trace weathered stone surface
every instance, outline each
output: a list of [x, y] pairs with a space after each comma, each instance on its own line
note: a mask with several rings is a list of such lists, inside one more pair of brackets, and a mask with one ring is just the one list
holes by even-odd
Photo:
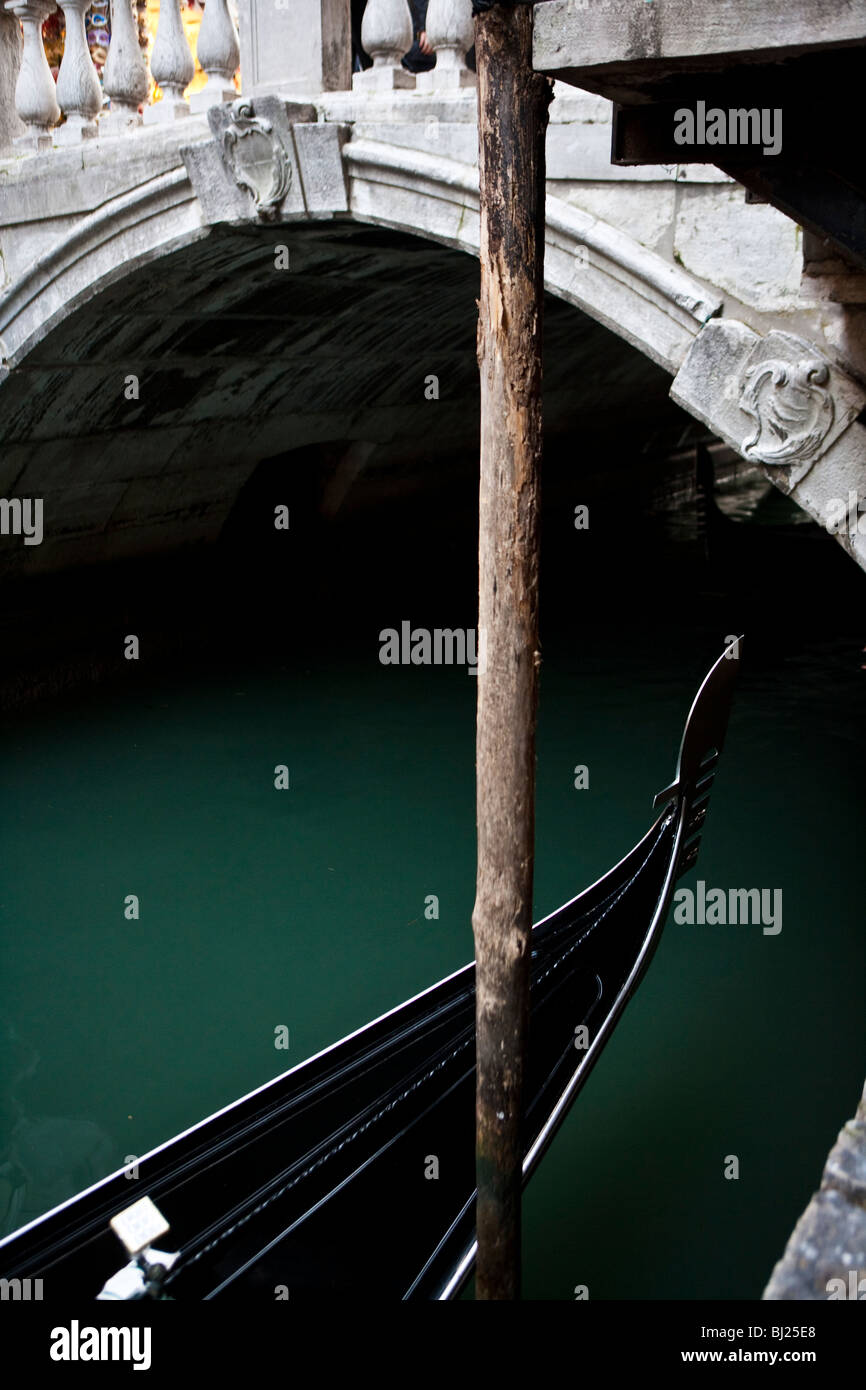
[[709, 187], [692, 184], [680, 190], [673, 235], [673, 254], [678, 263], [695, 275], [708, 280], [743, 303], [769, 313], [794, 307], [799, 294], [803, 246], [799, 227], [770, 205], [746, 204], [742, 187], [734, 184]]
[[350, 134], [348, 126], [322, 123], [298, 123], [292, 126], [300, 169], [306, 209], [309, 214], [344, 212], [349, 210], [345, 168], [342, 156], [342, 148]]
[[796, 1225], [782, 1258], [775, 1267], [763, 1296], [767, 1300], [807, 1300], [852, 1299], [866, 1302], [866, 1093], [865, 1089], [854, 1118], [845, 1125], [827, 1159], [820, 1187]]
[[289, 216], [304, 213], [304, 199], [299, 177], [292, 128], [292, 117], [307, 119], [314, 114], [312, 109], [288, 105], [274, 95], [253, 99], [241, 97], [229, 105], [220, 105], [209, 109], [208, 118], [227, 181], [243, 191], [254, 214], [263, 217]]
[[413, 149], [452, 160], [471, 167], [476, 163], [478, 139], [474, 123], [443, 120], [433, 114], [424, 121], [394, 121], [358, 119], [351, 128], [354, 139], [394, 145], [406, 149]]
[[248, 220], [254, 216], [252, 200], [248, 192], [240, 187], [229, 175], [217, 144], [213, 141], [203, 141], [194, 145], [184, 147], [181, 152], [191, 184], [200, 205], [203, 225], [213, 225], [221, 222], [234, 223]]
[[182, 122], [182, 128], [174, 125], [154, 130], [137, 130], [120, 137], [88, 141], [75, 150], [56, 149], [44, 158], [11, 160], [0, 164], [0, 233], [4, 238], [9, 227], [56, 222], [93, 212], [109, 199], [131, 191], [157, 176], [181, 166], [181, 146], [208, 135], [207, 118], [199, 117]]
[[[680, 190], [678, 178], [656, 178], [648, 187], [643, 169], [633, 183], [625, 179], [589, 180], [585, 175], [600, 168], [610, 129], [608, 104], [582, 92], [569, 92], [554, 101], [554, 170], [564, 178], [549, 180], [550, 210], [557, 224], [548, 260], [548, 284], [573, 300], [676, 371], [696, 329], [681, 315], [684, 302], [704, 300], [718, 310], [711, 271], [721, 273], [722, 267], [701, 262], [703, 285], [691, 280], [689, 290], [671, 303], [666, 287], [689, 281], [673, 262], [672, 239]], [[293, 197], [282, 204], [280, 216], [344, 212], [477, 250], [475, 101], [472, 93], [368, 95], [344, 92], [319, 98], [318, 111], [324, 118], [291, 116], [318, 127], [293, 137], [300, 173]], [[189, 227], [246, 219], [253, 211], [253, 201], [204, 146], [201, 120], [181, 122], [188, 132], [141, 132], [127, 141], [95, 142], [101, 149], [98, 159], [87, 152], [83, 169], [64, 168], [60, 154], [50, 156], [57, 180], [16, 176], [13, 186], [0, 175], [0, 195], [21, 233], [3, 232], [3, 252], [14, 276], [40, 255], [52, 260], [52, 241], [67, 231], [60, 218], [83, 205], [96, 209], [108, 232], [111, 219], [101, 212], [108, 198], [152, 182], [154, 176], [187, 167], [196, 198], [190, 210]], [[342, 189], [335, 153], [342, 146], [350, 197]], [[14, 358], [21, 338], [11, 327], [0, 329]], [[87, 266], [81, 263], [76, 278], [79, 293], [88, 285]], [[573, 213], [554, 196], [561, 186]], [[28, 305], [27, 319], [38, 320], [38, 305]], [[299, 199], [300, 188], [311, 190], [306, 207]], [[154, 244], [161, 242], [156, 223], [150, 221]], [[641, 243], [660, 258], [642, 256]], [[715, 243], [722, 247], [725, 239], [716, 228]], [[352, 128], [352, 139], [345, 141], [345, 126]], [[696, 195], [707, 185], [692, 185]], [[339, 133], [326, 134], [337, 122]], [[53, 271], [46, 265], [46, 284]]]
[[637, 185], [605, 182], [560, 180], [548, 183], [549, 192], [595, 219], [613, 226], [640, 244], [669, 260], [673, 224], [678, 194], [675, 183], [670, 180]]
[[[708, 324], [697, 337], [672, 386], [671, 395], [741, 453], [773, 468], [774, 481], [787, 492], [796, 486], [855, 420], [866, 402], [865, 390], [837, 366], [830, 363], [813, 343], [775, 330], [763, 338], [744, 324], [729, 320]], [[795, 376], [802, 363], [821, 368], [826, 378], [799, 383]], [[823, 421], [814, 419], [803, 397], [814, 395]], [[775, 402], [777, 394], [786, 408], [779, 415]], [[753, 399], [757, 380], [763, 388], [757, 401]], [[781, 453], [777, 446], [784, 440], [787, 448]], [[816, 429], [821, 438], [812, 441]]]
[[819, 322], [822, 336], [829, 350], [835, 353], [839, 359], [849, 364], [851, 372], [861, 380], [866, 380], [866, 307], [821, 301]]
[[717, 59], [765, 50], [778, 57], [818, 43], [842, 43], [863, 37], [864, 14], [861, 6], [848, 0], [822, 0], [819, 27], [816, 23], [814, 0], [714, 0], [710, 6], [700, 0], [655, 0], [651, 6], [644, 0], [622, 0], [616, 4], [597, 4], [592, 0], [550, 0], [534, 6], [533, 64], [540, 71], [580, 70], [596, 65], [630, 61], [713, 57]]
[[[342, 150], [349, 130], [343, 125], [315, 122], [315, 109], [304, 104], [286, 104], [276, 97], [267, 95], [214, 108], [209, 115], [214, 139], [184, 148], [182, 154], [206, 224], [233, 223], [258, 218], [272, 220], [349, 211]], [[257, 150], [253, 164], [245, 165], [246, 147], [256, 142]]]
[[862, 568], [866, 569], [866, 534], [858, 528], [852, 535], [849, 521], [844, 525], [830, 525], [830, 519], [849, 498], [851, 493], [860, 498], [866, 497], [866, 427], [856, 420], [800, 482], [793, 487], [790, 495], [797, 504], [820, 524], [828, 528], [841, 546]]
[[0, 6], [0, 156], [12, 152], [14, 140], [24, 135], [25, 127], [15, 111], [14, 94], [21, 61], [21, 36], [19, 22], [15, 16]]
[[109, 201], [79, 225], [50, 237], [50, 250], [25, 266], [0, 297], [0, 378], [43, 338], [53, 323], [69, 315], [83, 301], [133, 267], [148, 263], [174, 244], [194, 242], [203, 232], [200, 210], [184, 168], [156, 177], [129, 193]]
[[[823, 526], [850, 490], [862, 495], [866, 481], [866, 429], [856, 420], [866, 401], [865, 389], [804, 339], [776, 331], [761, 337], [737, 321], [723, 320], [707, 324], [698, 335], [672, 385], [671, 396], [745, 457], [762, 463], [768, 477]], [[840, 545], [866, 569], [866, 535], [841, 529], [832, 531]]]
[[271, 0], [238, 0], [241, 67], [244, 78], [244, 92], [248, 95], [277, 89], [288, 94], [314, 95], [322, 91], [346, 89], [351, 86], [351, 50], [348, 0], [293, 0], [278, 6]]
[[610, 151], [611, 128], [609, 124], [576, 122], [552, 124], [547, 137], [547, 175], [550, 180], [564, 179], [637, 183], [654, 182], [675, 182], [677, 166], [647, 165], [625, 168], [611, 164]]

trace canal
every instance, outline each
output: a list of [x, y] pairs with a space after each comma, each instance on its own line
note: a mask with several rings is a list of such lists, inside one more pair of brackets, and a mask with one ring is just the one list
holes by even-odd
[[[234, 533], [217, 552], [42, 583], [16, 630], [17, 658], [31, 675], [10, 680], [0, 751], [3, 790], [0, 964], [0, 1224], [7, 1232], [413, 994], [472, 958], [475, 679], [463, 668], [382, 665], [379, 632], [408, 619], [418, 626], [473, 626], [472, 500], [461, 513], [403, 505], [327, 540], [292, 532], [297, 551], [287, 568]], [[566, 487], [555, 479], [545, 516], [535, 915], [541, 918], [619, 860], [650, 824], [652, 795], [671, 780], [682, 723], [700, 679], [730, 633], [748, 631], [741, 683], [696, 873], [709, 886], [782, 889], [782, 931], [768, 935], [760, 925], [668, 925], [648, 975], [526, 1193], [524, 1292], [529, 1299], [669, 1299], [758, 1297], [862, 1087], [865, 940], [861, 878], [864, 831], [864, 576], [812, 525], [733, 504], [709, 562], [700, 545], [619, 515], [611, 495], [607, 525], [576, 533]], [[139, 661], [122, 660], [126, 635], [140, 635]], [[589, 787], [575, 788], [576, 767], [587, 767]], [[275, 789], [278, 766], [288, 768], [288, 789]]]

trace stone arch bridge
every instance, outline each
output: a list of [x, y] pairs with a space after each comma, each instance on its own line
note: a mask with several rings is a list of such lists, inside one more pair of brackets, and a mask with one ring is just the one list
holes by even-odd
[[[73, 563], [99, 533], [106, 556], [147, 548], [158, 526], [162, 541], [217, 534], [241, 486], [263, 456], [337, 437], [347, 443], [331, 482], [334, 507], [374, 450], [384, 459], [418, 427], [400, 405], [407, 390], [465, 369], [451, 355], [471, 316], [479, 226], [470, 0], [431, 0], [427, 22], [437, 67], [414, 77], [400, 65], [412, 37], [405, 0], [369, 0], [363, 39], [374, 66], [351, 74], [347, 0], [294, 0], [283, 8], [257, 0], [208, 0], [197, 49], [207, 81], [186, 99], [194, 67], [177, 0], [163, 0], [150, 66], [162, 99], [152, 102], [128, 4], [117, 4], [102, 94], [87, 52], [82, 0], [62, 0], [67, 43], [55, 88], [39, 33], [54, 0], [6, 0], [0, 9], [0, 489], [5, 497], [60, 496], [62, 519], [37, 550], [7, 549], [3, 568]], [[606, 100], [557, 80], [547, 147], [546, 285], [564, 311], [552, 318], [546, 368], [553, 425], [590, 398], [605, 419], [630, 412], [659, 387], [823, 524], [863, 481], [866, 348], [859, 322], [864, 279], [805, 264], [801, 229], [770, 205], [746, 201], [743, 187], [711, 165], [611, 165], [611, 107]], [[445, 446], [473, 429], [444, 399], [436, 425]], [[836, 539], [866, 568], [866, 533], [840, 524]]]

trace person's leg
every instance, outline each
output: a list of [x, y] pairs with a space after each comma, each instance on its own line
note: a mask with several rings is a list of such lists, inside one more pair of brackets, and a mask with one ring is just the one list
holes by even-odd
[[359, 72], [372, 66], [372, 60], [363, 48], [361, 40], [361, 25], [367, 0], [351, 0], [352, 61], [352, 72]]

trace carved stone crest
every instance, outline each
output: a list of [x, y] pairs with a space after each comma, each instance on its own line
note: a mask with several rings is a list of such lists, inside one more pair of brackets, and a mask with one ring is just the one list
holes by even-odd
[[834, 399], [830, 389], [831, 371], [828, 363], [805, 342], [785, 333], [777, 332], [768, 335], [744, 370], [738, 405], [754, 421], [755, 429], [742, 445], [743, 456], [770, 465], [808, 463], [814, 459], [832, 429], [836, 413]]
[[[866, 390], [844, 365], [825, 353], [820, 345], [777, 328], [762, 336], [736, 320], [718, 319], [708, 321], [696, 336], [671, 387], [671, 397], [744, 457], [759, 462], [777, 487], [787, 494], [797, 492], [797, 498], [815, 517], [824, 511], [823, 478], [832, 478], [830, 496], [840, 496], [837, 471], [858, 467], [856, 439], [848, 433], [866, 406]], [[832, 454], [834, 462], [828, 467], [821, 462]], [[818, 480], [809, 480], [814, 469]]]
[[240, 98], [229, 105], [227, 122], [222, 132], [222, 151], [226, 164], [239, 187], [247, 190], [253, 198], [258, 215], [263, 218], [273, 217], [291, 187], [292, 179], [292, 164], [285, 148], [272, 122], [263, 116], [255, 114], [251, 100]]

